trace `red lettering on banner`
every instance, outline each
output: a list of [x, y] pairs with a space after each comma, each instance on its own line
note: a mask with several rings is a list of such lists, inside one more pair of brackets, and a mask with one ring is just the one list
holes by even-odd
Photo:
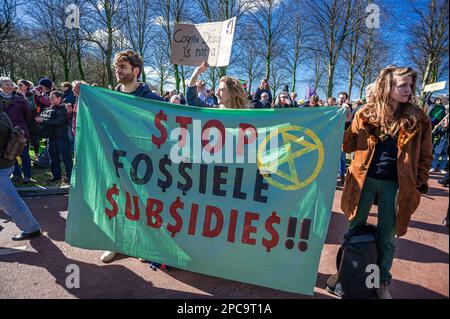
[[167, 116], [161, 109], [157, 115], [155, 115], [155, 126], [158, 130], [160, 133], [160, 137], [156, 137], [155, 135], [152, 135], [152, 143], [156, 145], [158, 149], [166, 142], [167, 138], [167, 131], [163, 124], [162, 126], [161, 120], [163, 120], [167, 122]]
[[109, 188], [106, 194], [106, 198], [108, 202], [112, 205], [112, 209], [105, 208], [105, 212], [110, 220], [118, 214], [118, 205], [114, 198], [111, 196], [115, 195], [119, 195], [119, 189], [118, 189], [116, 184], [113, 184], [113, 187]]
[[[204, 126], [203, 125], [202, 136], [202, 145], [205, 151], [209, 152], [214, 154], [222, 149], [224, 144], [225, 144], [225, 128], [223, 124], [218, 120], [211, 120], [207, 122], [206, 122]], [[214, 127], [218, 129], [220, 133], [221, 137], [221, 138], [215, 145], [211, 146], [209, 141], [210, 140], [205, 138], [209, 137], [209, 132], [212, 127]]]
[[186, 142], [186, 132], [188, 128], [188, 124], [192, 124], [192, 117], [176, 116], [176, 122], [180, 124], [181, 132], [180, 136], [179, 137], [179, 145], [180, 147], [184, 147]]
[[257, 241], [249, 236], [253, 233], [256, 233], [257, 229], [256, 227], [252, 226], [252, 221], [255, 220], [259, 220], [259, 214], [248, 212], [246, 212], [245, 215], [244, 224], [244, 228], [242, 238], [242, 243], [246, 244], [255, 245]]
[[[255, 127], [253, 125], [245, 123], [241, 123], [239, 126], [238, 138], [237, 145], [237, 154], [239, 155], [243, 155], [244, 153], [244, 145], [247, 145], [252, 143], [256, 140], [257, 136], [257, 131]], [[246, 134], [247, 131], [251, 132], [251, 134], [250, 139]]]
[[[216, 237], [221, 233], [224, 221], [222, 212], [218, 207], [207, 205], [206, 208], [205, 217], [202, 236], [207, 237], [213, 238]], [[216, 218], [216, 224], [214, 229], [211, 229], [211, 224], [212, 216], [213, 214]]]
[[227, 241], [233, 243], [235, 242], [236, 224], [237, 223], [238, 211], [234, 209], [232, 209], [230, 215], [230, 219], [228, 233]]
[[[226, 232], [227, 242], [232, 243], [236, 243], [236, 236], [241, 236], [241, 240], [237, 239], [238, 244], [256, 245], [256, 239], [251, 237], [259, 231], [266, 232], [260, 243], [268, 253], [279, 244], [280, 237], [276, 226], [281, 224], [281, 219], [274, 210], [270, 216], [265, 217], [264, 225], [260, 225], [261, 230], [255, 225], [255, 221], [260, 221], [260, 213], [246, 211], [243, 220], [243, 225], [242, 232], [238, 230], [238, 226], [239, 211], [236, 209], [230, 209], [229, 215], [222, 212], [221, 208], [211, 205], [204, 205], [204, 217], [202, 221], [202, 233], [198, 235], [207, 238], [215, 238], [221, 236], [222, 232]], [[166, 223], [166, 228], [173, 239], [179, 232], [183, 231], [183, 227], [187, 226], [187, 234], [195, 237], [200, 206], [193, 202], [190, 206], [190, 211], [185, 210], [185, 205], [179, 196], [169, 206], [163, 201], [153, 198], [147, 198], [145, 207], [148, 226], [159, 230]], [[138, 221], [140, 217], [140, 201], [139, 197], [125, 191], [125, 204], [124, 210], [126, 219], [134, 221]], [[117, 216], [119, 211], [118, 196], [121, 193], [115, 183], [112, 187], [107, 190], [106, 198], [112, 208], [106, 207], [105, 212], [110, 219]], [[225, 216], [229, 222], [226, 228], [224, 222]], [[307, 235], [301, 235], [303, 239], [307, 239]], [[189, 223], [187, 220], [189, 212]]]
[[197, 220], [198, 210], [199, 206], [196, 204], [192, 204], [191, 208], [191, 212], [189, 224], [188, 233], [190, 235], [195, 235], [196, 226]]
[[126, 218], [127, 218], [134, 221], [139, 220], [140, 214], [139, 203], [139, 199], [137, 196], [133, 196], [134, 208], [135, 213], [133, 214], [132, 215], [131, 208], [131, 197], [129, 193], [127, 191], [126, 193], [126, 203], [125, 214]]
[[155, 228], [160, 228], [163, 222], [161, 217], [160, 215], [162, 212], [163, 208], [163, 204], [164, 203], [159, 200], [151, 198], [148, 198], [147, 201], [146, 211], [147, 219], [147, 225], [152, 227]]
[[180, 215], [177, 210], [179, 209], [183, 209], [185, 204], [181, 201], [180, 197], [177, 197], [176, 201], [174, 201], [171, 205], [169, 210], [172, 217], [175, 221], [175, 225], [170, 225], [172, 224], [168, 223], [167, 228], [171, 233], [171, 237], [175, 237], [175, 234], [179, 232], [181, 229], [183, 225], [183, 221]]

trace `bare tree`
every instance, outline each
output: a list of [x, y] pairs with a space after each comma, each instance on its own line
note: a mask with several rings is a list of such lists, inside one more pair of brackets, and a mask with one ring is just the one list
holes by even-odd
[[309, 30], [306, 25], [304, 17], [299, 9], [304, 6], [304, 0], [295, 0], [290, 4], [288, 17], [290, 22], [290, 31], [287, 36], [285, 47], [286, 48], [285, 55], [285, 60], [289, 70], [291, 74], [292, 82], [292, 91], [294, 91], [297, 83], [297, 75], [298, 69], [302, 62], [301, 58], [305, 56], [303, 52], [306, 41], [309, 35]]
[[252, 11], [250, 20], [257, 28], [257, 33], [259, 36], [260, 47], [256, 49], [264, 58], [265, 68], [265, 78], [271, 78], [271, 70], [273, 63], [273, 59], [282, 53], [281, 43], [283, 38], [289, 30], [287, 27], [288, 23], [287, 19], [284, 19], [285, 7], [283, 3], [275, 0], [257, 0], [255, 3], [255, 10]]
[[240, 57], [233, 63], [234, 69], [246, 79], [248, 84], [247, 88], [249, 93], [252, 93], [252, 88], [255, 81], [259, 81], [263, 75], [264, 64], [261, 55], [259, 55], [256, 49], [259, 45], [258, 39], [256, 35], [256, 30], [254, 26], [248, 25], [245, 33], [238, 34], [235, 45], [236, 51], [235, 55]]
[[[173, 27], [175, 22], [179, 23], [184, 22], [188, 20], [189, 12], [187, 5], [186, 6], [187, 0], [157, 0], [154, 7], [156, 12], [160, 12], [162, 14], [158, 16], [155, 22], [160, 26], [165, 34], [166, 37], [164, 46], [167, 48], [167, 53], [170, 57], [170, 48], [172, 37], [172, 33]], [[182, 77], [184, 70], [180, 70], [180, 66], [176, 65], [173, 65], [174, 72], [175, 84], [176, 89], [180, 92], [180, 85], [183, 80], [183, 91], [185, 91], [185, 81]]]
[[[146, 60], [149, 46], [151, 43], [153, 33], [155, 25], [152, 23], [151, 18], [152, 9], [150, 0], [125, 0], [124, 18], [125, 24], [125, 32], [132, 46], [133, 50], [137, 52]], [[146, 78], [145, 72], [142, 72], [142, 81], [145, 82]]]
[[[49, 51], [56, 53], [55, 57], [52, 56], [52, 62], [56, 62], [56, 58], [60, 58], [64, 74], [64, 81], [68, 81], [70, 70], [73, 64], [73, 54], [75, 51], [74, 42], [75, 44], [75, 34], [72, 29], [67, 28], [65, 24], [66, 16], [65, 10], [67, 5], [67, 2], [63, 0], [32, 0], [31, 2], [35, 8], [33, 18], [36, 25], [39, 25], [42, 30], [38, 36], [47, 45]], [[52, 80], [56, 81], [56, 77]]]
[[316, 32], [316, 40], [317, 46], [321, 51], [327, 71], [327, 79], [326, 96], [332, 96], [333, 92], [335, 72], [338, 61], [342, 53], [343, 48], [346, 44], [350, 29], [350, 18], [354, 0], [311, 0], [306, 2], [312, 18], [310, 22], [315, 26]]
[[281, 57], [279, 58], [274, 58], [273, 65], [274, 63], [274, 67], [271, 68], [271, 71], [269, 79], [269, 84], [275, 101], [275, 97], [279, 89], [288, 82], [289, 74], [284, 66], [285, 65], [281, 62]]
[[119, 14], [123, 6], [119, 0], [86, 0], [87, 4], [86, 8], [87, 20], [83, 25], [83, 32], [87, 40], [97, 45], [103, 58], [106, 77], [106, 84], [113, 87], [114, 79], [112, 68], [114, 37], [121, 28], [124, 22], [120, 17]]
[[378, 72], [387, 62], [387, 53], [389, 48], [380, 35], [378, 30], [374, 29], [370, 29], [365, 33], [361, 46], [361, 54], [362, 58], [360, 67], [357, 70], [356, 77], [359, 81], [359, 98], [363, 97], [367, 85], [374, 81], [378, 74]]
[[159, 34], [158, 36], [153, 39], [153, 43], [150, 54], [150, 68], [156, 80], [153, 80], [157, 85], [159, 89], [161, 96], [164, 94], [164, 85], [166, 85], [171, 74], [169, 53], [167, 49], [164, 45], [167, 40], [163, 34]]
[[423, 106], [425, 93], [424, 90], [425, 85], [438, 81], [438, 76], [443, 72], [443, 68], [448, 65], [449, 39], [449, 5], [447, 1], [441, 0], [431, 0], [428, 4], [426, 9], [420, 9], [415, 6], [414, 11], [420, 18], [417, 23], [412, 25], [410, 28], [414, 44], [410, 46], [411, 58], [419, 70], [421, 81], [421, 100]]
[[344, 45], [342, 52], [342, 57], [348, 71], [347, 80], [347, 92], [350, 98], [351, 98], [353, 88], [357, 73], [363, 62], [363, 58], [362, 41], [372, 29], [365, 27], [365, 3], [362, 1], [355, 1], [349, 21], [349, 33], [347, 41], [348, 45]]
[[[236, 26], [240, 21], [240, 17], [250, 10], [253, 6], [253, 1], [247, 0], [195, 0], [200, 10], [205, 18], [207, 22], [211, 22], [222, 21], [227, 20], [231, 18], [236, 17]], [[220, 67], [218, 73], [219, 77], [226, 75], [227, 71], [227, 67]]]
[[16, 18], [17, 0], [2, 0], [2, 4], [0, 6], [0, 44], [11, 37], [11, 31], [13, 27]]

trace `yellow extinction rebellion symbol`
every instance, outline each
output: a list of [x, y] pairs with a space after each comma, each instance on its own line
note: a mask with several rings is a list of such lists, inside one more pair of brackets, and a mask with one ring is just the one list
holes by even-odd
[[[280, 189], [287, 190], [296, 190], [304, 187], [311, 183], [318, 175], [322, 167], [324, 158], [324, 149], [321, 141], [312, 130], [299, 126], [289, 125], [272, 131], [262, 142], [258, 147], [257, 161], [258, 167], [267, 182]], [[317, 162], [310, 175], [305, 178], [304, 175], [310, 172], [301, 172], [303, 178], [299, 178], [299, 172], [297, 172], [296, 160], [312, 152], [317, 152]], [[274, 150], [269, 142], [275, 138], [279, 141], [281, 135], [282, 145], [277, 145]], [[310, 156], [308, 159], [304, 158], [305, 166], [312, 167], [307, 161], [311, 160]], [[266, 151], [268, 143], [272, 149]], [[287, 167], [289, 172], [284, 171], [281, 169]], [[300, 165], [299, 170], [303, 169]]]

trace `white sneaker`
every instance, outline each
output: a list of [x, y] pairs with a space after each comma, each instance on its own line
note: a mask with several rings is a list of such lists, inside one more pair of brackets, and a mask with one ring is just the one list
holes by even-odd
[[429, 174], [430, 173], [436, 172], [436, 169], [432, 168], [429, 170]]
[[376, 289], [376, 293], [377, 293], [379, 299], [392, 299], [392, 297], [390, 294], [388, 289], [389, 285], [385, 283], [384, 283], [380, 285], [380, 288]]
[[109, 251], [105, 251], [101, 257], [100, 256], [100, 260], [104, 263], [105, 263], [114, 259], [117, 254], [117, 252]]
[[441, 174], [447, 174], [447, 171], [443, 170], [440, 170]]

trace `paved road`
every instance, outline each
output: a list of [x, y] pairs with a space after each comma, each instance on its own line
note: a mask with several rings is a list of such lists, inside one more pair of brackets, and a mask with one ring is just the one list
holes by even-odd
[[[67, 196], [57, 196], [25, 199], [27, 203], [44, 229], [46, 235], [31, 241], [13, 242], [9, 239], [18, 231], [14, 224], [9, 221], [5, 213], [0, 211], [0, 250], [0, 298], [209, 298], [280, 298], [293, 299], [310, 297], [204, 275], [183, 270], [161, 271], [152, 271], [147, 263], [142, 263], [134, 258], [121, 256], [109, 264], [103, 264], [99, 261], [100, 251], [90, 251], [72, 247], [64, 242], [64, 234], [67, 211]], [[436, 181], [441, 176], [437, 174], [432, 176], [429, 195], [423, 196], [419, 210], [414, 214], [407, 236], [397, 239], [397, 251], [392, 271], [394, 280], [391, 285], [391, 292], [394, 298], [449, 298], [449, 230], [441, 224], [447, 210], [448, 200], [448, 188], [441, 187]], [[336, 191], [329, 231], [322, 254], [315, 290], [314, 298], [335, 298], [325, 291], [326, 278], [335, 271], [335, 257], [346, 226], [346, 220], [339, 210], [341, 191], [339, 186]], [[79, 265], [81, 281], [79, 290], [66, 288], [66, 267], [71, 264]], [[372, 211], [369, 222], [375, 222], [376, 210]]]

